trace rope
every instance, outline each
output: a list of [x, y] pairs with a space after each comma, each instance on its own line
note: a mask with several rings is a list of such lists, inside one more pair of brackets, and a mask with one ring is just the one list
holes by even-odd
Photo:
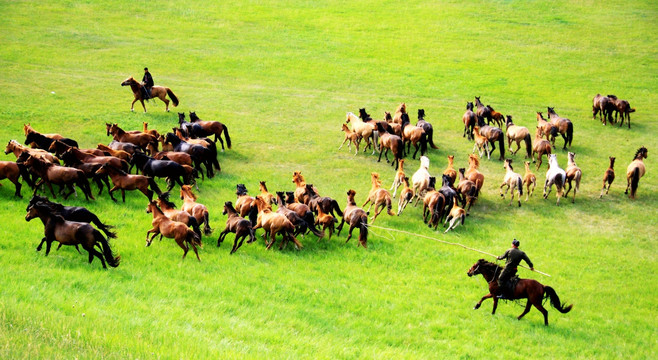
[[[389, 228], [382, 227], [369, 224], [368, 227], [371, 228], [376, 228], [389, 231], [394, 231], [431, 240], [433, 240], [444, 244], [462, 247], [463, 248], [472, 251], [487, 255], [495, 258], [498, 260], [496, 255], [477, 249], [469, 247], [459, 243], [446, 241], [440, 239], [419, 234], [417, 234], [401, 230]], [[551, 275], [535, 269], [534, 272], [550, 277]], [[519, 264], [518, 266], [526, 269], [531, 270], [527, 267]]]

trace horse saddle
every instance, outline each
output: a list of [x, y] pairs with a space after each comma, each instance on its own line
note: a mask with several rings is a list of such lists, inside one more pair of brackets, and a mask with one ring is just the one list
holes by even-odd
[[506, 299], [512, 299], [513, 297], [514, 290], [520, 279], [517, 274], [515, 276], [511, 278], [502, 286], [501, 291], [501, 298]]
[[143, 100], [148, 100], [152, 98], [150, 92], [146, 87], [142, 87], [141, 89], [142, 95]]

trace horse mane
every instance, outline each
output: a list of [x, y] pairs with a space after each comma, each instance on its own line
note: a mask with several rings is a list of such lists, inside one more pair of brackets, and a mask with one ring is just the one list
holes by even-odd
[[196, 201], [197, 197], [196, 196], [191, 190], [191, 186], [189, 185], [183, 185], [181, 188], [181, 190], [185, 192], [187, 195], [191, 197], [193, 201]]
[[170, 193], [171, 192], [167, 191], [158, 196], [158, 199], [167, 206], [174, 209], [176, 208], [176, 206], [173, 202], [169, 201], [169, 197]]
[[475, 155], [471, 154], [470, 156], [469, 154], [469, 158], [473, 160], [474, 166], [475, 168], [479, 168], [480, 163], [479, 158]]
[[637, 158], [641, 159], [640, 154], [646, 153], [647, 151], [647, 149], [643, 146], [636, 151], [633, 160], [639, 159]]
[[196, 113], [194, 112], [189, 112], [190, 122], [195, 122], [199, 120], [201, 119], [196, 115]]
[[410, 123], [410, 119], [408, 114], [406, 113], [402, 113], [401, 116], [401, 120], [402, 124], [409, 123]]
[[484, 259], [479, 259], [477, 263], [481, 267], [479, 268], [483, 268], [488, 272], [499, 272], [501, 268], [500, 266], [494, 263], [488, 261]]
[[121, 169], [114, 166], [110, 165], [107, 163], [105, 164], [103, 164], [102, 167], [110, 168], [118, 173], [123, 176], [127, 176], [128, 174], [124, 171]]

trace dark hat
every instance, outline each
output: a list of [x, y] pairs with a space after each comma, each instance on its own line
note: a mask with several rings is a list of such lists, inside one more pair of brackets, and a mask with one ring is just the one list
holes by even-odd
[[515, 238], [512, 242], [513, 245], [518, 247], [520, 244], [520, 242], [516, 239]]
[[143, 69], [146, 71], [148, 71], [148, 68], [146, 67]]

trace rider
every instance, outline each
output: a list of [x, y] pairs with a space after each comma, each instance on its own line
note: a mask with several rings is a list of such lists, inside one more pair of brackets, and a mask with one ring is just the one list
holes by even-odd
[[144, 76], [142, 80], [142, 85], [144, 86], [147, 96], [147, 98], [151, 98], [151, 89], [154, 85], [154, 82], [152, 77], [146, 66], [144, 69]]
[[[501, 273], [498, 279], [498, 287], [504, 290], [507, 282], [516, 275], [517, 267], [522, 259], [529, 265], [531, 270], [534, 271], [534, 268], [532, 263], [526, 254], [522, 251], [518, 249], [520, 243], [516, 238], [512, 242], [512, 248], [508, 250], [502, 255], [496, 258], [499, 260], [507, 259], [506, 264], [504, 269]], [[505, 291], [503, 291], [501, 295], [498, 296], [501, 298], [505, 298]]]

